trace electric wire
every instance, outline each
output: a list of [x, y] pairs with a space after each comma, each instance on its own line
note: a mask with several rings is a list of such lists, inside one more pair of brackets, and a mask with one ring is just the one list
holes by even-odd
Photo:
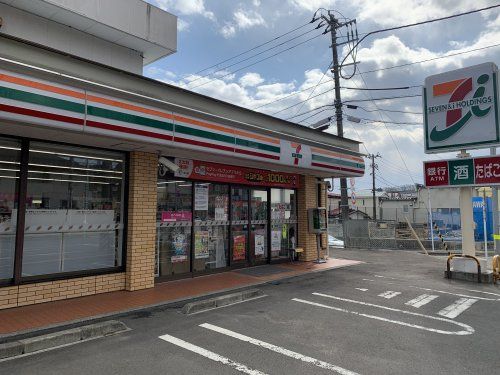
[[[271, 55], [244, 66], [238, 69], [229, 72], [221, 76], [216, 78], [217, 79], [222, 79], [247, 68], [255, 65], [259, 63], [270, 59], [280, 54], [291, 50], [310, 41], [319, 37], [323, 36], [323, 34], [318, 34], [299, 43], [295, 44], [292, 46]], [[190, 88], [190, 90], [203, 86], [215, 80], [216, 79], [209, 79], [209, 80], [205, 82]]]
[[[369, 36], [380, 33], [390, 31], [422, 25], [451, 19], [480, 12], [500, 7], [500, 4], [490, 6], [486, 7], [472, 10], [448, 16], [418, 22], [389, 28], [381, 29], [369, 32], [356, 42], [340, 63], [340, 67], [339, 71], [341, 74], [341, 70], [346, 60], [360, 44], [362, 42]], [[354, 61], [354, 67], [352, 75], [348, 77], [341, 76], [345, 79], [349, 79], [353, 77], [357, 70], [356, 65], [355, 58]]]
[[[428, 62], [447, 58], [479, 51], [500, 46], [500, 43], [495, 44], [473, 49], [446, 55], [436, 57], [408, 63], [397, 65], [365, 71], [363, 74], [371, 73], [404, 67]], [[257, 107], [253, 108], [254, 110], [268, 105], [298, 94], [305, 91], [310, 90], [316, 86], [311, 86], [309, 87], [286, 96], [266, 103]], [[389, 112], [398, 112], [400, 111], [382, 109], [381, 110]], [[320, 86], [331, 82], [325, 81], [320, 84]], [[409, 87], [422, 87], [420, 86], [414, 85]], [[418, 112], [414, 114], [423, 114]], [[407, 113], [413, 113], [411, 112], [404, 112]], [[358, 73], [354, 74], [358, 76]]]
[[[319, 86], [326, 75], [328, 71], [332, 65], [332, 63], [330, 63], [326, 69], [318, 82], [311, 92], [310, 91], [309, 95], [306, 100], [302, 101], [301, 105], [300, 106], [295, 113], [295, 114], [299, 113], [302, 108], [307, 101], [310, 100], [312, 95], [318, 86]], [[280, 111], [276, 112], [275, 113], [277, 113], [282, 112]], [[274, 115], [274, 113], [272, 114]]]
[[295, 37], [280, 43], [276, 45], [259, 52], [251, 56], [222, 67], [221, 68], [209, 73], [198, 77], [189, 82], [190, 84], [199, 80], [207, 77], [212, 76], [219, 72], [223, 72], [232, 67], [240, 64], [244, 62], [252, 59], [274, 49], [282, 46], [292, 41], [310, 33], [316, 30], [316, 27]]
[[193, 75], [196, 75], [208, 70], [216, 67], [223, 63], [227, 62], [244, 55], [248, 53], [258, 49], [279, 39], [294, 32], [303, 28], [311, 24], [312, 23], [308, 22], [295, 28], [278, 36], [271, 39], [267, 41], [235, 55], [205, 68], [193, 73]]

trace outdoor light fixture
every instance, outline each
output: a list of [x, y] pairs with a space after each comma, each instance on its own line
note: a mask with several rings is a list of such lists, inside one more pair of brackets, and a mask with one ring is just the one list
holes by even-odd
[[327, 117], [309, 126], [309, 128], [315, 129], [321, 131], [325, 130], [330, 126], [330, 122], [332, 118], [333, 117]]
[[164, 157], [160, 157], [158, 161], [162, 165], [166, 168], [170, 170], [175, 173], [176, 172], [179, 170], [179, 166]]
[[356, 117], [351, 116], [347, 116], [347, 118], [346, 119], [351, 122], [358, 123], [362, 122], [360, 121], [362, 120]]

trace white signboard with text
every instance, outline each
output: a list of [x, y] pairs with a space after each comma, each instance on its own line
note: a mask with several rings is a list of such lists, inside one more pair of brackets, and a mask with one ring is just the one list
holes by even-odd
[[425, 153], [432, 153], [445, 152], [455, 150], [484, 148], [500, 143], [497, 68], [494, 63], [484, 63], [478, 65], [434, 75], [426, 78], [423, 90]]

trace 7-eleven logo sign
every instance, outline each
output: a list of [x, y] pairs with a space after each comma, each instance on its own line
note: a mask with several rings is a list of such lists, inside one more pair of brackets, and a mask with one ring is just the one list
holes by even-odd
[[478, 65], [438, 74], [426, 78], [423, 90], [425, 150], [428, 153], [467, 149], [482, 148], [500, 144], [500, 115], [498, 101], [498, 67], [493, 63], [484, 63]]
[[[447, 139], [452, 136], [468, 123], [473, 116], [480, 117], [486, 116], [492, 108], [492, 96], [485, 96], [485, 85], [492, 78], [487, 74], [483, 74], [474, 82], [472, 77], [469, 77], [442, 83], [433, 86], [433, 97], [444, 95], [450, 96], [447, 104], [444, 109], [439, 107], [432, 109], [439, 110], [441, 109], [446, 111], [446, 128], [442, 130], [438, 130], [436, 125], [432, 130], [430, 134], [431, 141], [442, 141]], [[471, 99], [466, 100], [466, 97], [473, 92], [474, 84], [478, 85]]]
[[299, 160], [302, 159], [301, 148], [302, 150], [302, 145], [298, 144], [293, 144], [292, 142], [292, 148], [295, 148], [295, 152], [292, 153], [292, 157], [294, 160], [294, 165], [298, 165], [299, 164]]

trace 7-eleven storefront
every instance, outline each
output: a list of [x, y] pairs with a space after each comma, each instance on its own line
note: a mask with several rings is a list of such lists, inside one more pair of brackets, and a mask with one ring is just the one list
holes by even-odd
[[[305, 248], [300, 260], [308, 261], [316, 257], [316, 236], [307, 232], [307, 208], [325, 205], [325, 186], [319, 182], [322, 177], [361, 176], [365, 170], [357, 142], [322, 134], [299, 126], [132, 75], [127, 78], [138, 87], [136, 92], [14, 63], [6, 63], [0, 73], [0, 309], [119, 290], [132, 291], [151, 287], [163, 280], [287, 260], [292, 248]], [[176, 93], [192, 100], [192, 107], [176, 103]], [[170, 100], [144, 94], [154, 90], [167, 93]], [[322, 251], [326, 251], [326, 236], [322, 241]]]

